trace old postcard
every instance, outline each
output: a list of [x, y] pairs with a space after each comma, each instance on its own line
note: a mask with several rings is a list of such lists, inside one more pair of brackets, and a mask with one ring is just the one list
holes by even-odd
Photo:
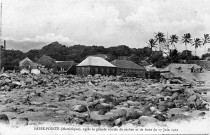
[[44, 135], [91, 134], [100, 135], [111, 134], [116, 135], [167, 134], [173, 135], [182, 134], [196, 134], [209, 135], [210, 131], [209, 103], [210, 97], [210, 0], [81, 0], [1, 0], [0, 19], [0, 135]]

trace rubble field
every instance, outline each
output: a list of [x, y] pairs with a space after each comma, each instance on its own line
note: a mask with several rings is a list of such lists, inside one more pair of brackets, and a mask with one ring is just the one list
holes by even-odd
[[47, 122], [55, 122], [69, 124], [77, 124], [81, 125], [88, 124], [98, 126], [107, 126], [111, 127], [116, 126], [121, 126], [129, 123], [138, 126], [145, 126], [151, 123], [159, 125], [169, 122], [189, 121], [193, 119], [201, 118], [204, 119], [208, 117], [209, 107], [209, 102], [210, 98], [209, 93], [210, 89], [205, 86], [201, 87], [202, 86], [183, 84], [162, 84], [155, 80], [135, 78], [126, 78], [110, 76], [109, 77], [97, 75], [93, 76], [82, 77], [70, 75], [58, 75], [54, 74], [42, 75], [44, 74], [38, 75], [14, 73], [1, 73], [0, 78], [0, 122], [4, 124], [8, 124], [14, 127], [41, 124]]

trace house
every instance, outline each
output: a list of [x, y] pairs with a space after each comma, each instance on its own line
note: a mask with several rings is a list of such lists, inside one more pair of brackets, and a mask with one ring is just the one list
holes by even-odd
[[22, 69], [29, 69], [42, 67], [42, 65], [34, 62], [27, 57], [25, 58], [19, 62], [19, 67]]
[[56, 63], [54, 59], [46, 55], [43, 55], [43, 56], [39, 58], [36, 62], [46, 67], [47, 68], [52, 68], [55, 63]]
[[210, 71], [210, 62], [207, 58], [206, 60], [190, 60], [186, 63], [191, 64], [196, 64], [202, 67], [206, 70]]
[[[174, 77], [179, 78], [179, 77], [184, 79], [187, 80], [193, 81], [197, 80], [195, 76], [195, 74], [201, 73], [201, 71], [202, 68], [196, 64], [184, 64], [176, 63], [172, 63], [165, 68], [160, 71], [162, 72], [161, 75], [162, 75], [166, 74], [163, 72], [170, 72], [172, 76], [169, 76], [173, 78]], [[204, 71], [204, 70], [202, 71], [203, 73]]]
[[55, 65], [53, 67], [55, 73], [69, 74], [76, 75], [76, 64], [78, 64], [73, 61], [57, 61]]
[[106, 75], [116, 75], [116, 66], [115, 66], [109, 62], [104, 59], [100, 57], [92, 56], [90, 56], [88, 57], [80, 63], [77, 66], [77, 74], [80, 75], [93, 75], [97, 74]]
[[19, 62], [19, 67], [23, 67], [27, 65], [26, 63], [29, 63], [33, 61], [31, 60], [27, 57], [25, 58]]
[[115, 60], [111, 62], [111, 63], [117, 67], [117, 75], [128, 74], [126, 75], [130, 74], [134, 74], [140, 77], [145, 77], [146, 69], [144, 67], [137, 64], [129, 60]]
[[172, 63], [165, 68], [160, 71], [164, 71], [174, 72], [181, 73], [195, 73], [196, 71], [199, 72], [198, 69], [202, 68], [196, 64], [184, 64], [176, 63]]

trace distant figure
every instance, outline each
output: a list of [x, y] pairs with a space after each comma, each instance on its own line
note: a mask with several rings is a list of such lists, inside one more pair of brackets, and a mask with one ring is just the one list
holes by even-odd
[[177, 68], [179, 72], [182, 72], [182, 67], [181, 66]]
[[204, 72], [203, 71], [203, 67], [200, 68], [200, 73]]
[[194, 71], [194, 67], [191, 68], [191, 73], [195, 72]]

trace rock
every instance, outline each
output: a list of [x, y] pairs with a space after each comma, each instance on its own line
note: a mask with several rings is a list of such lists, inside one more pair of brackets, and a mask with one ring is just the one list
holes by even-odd
[[7, 85], [5, 85], [4, 88], [5, 91], [10, 91], [12, 89]]
[[[110, 113], [113, 118], [124, 117], [126, 116], [127, 111], [124, 109], [117, 109], [115, 110], [110, 110], [110, 112]], [[109, 112], [107, 113], [105, 114], [110, 115], [108, 114]]]
[[9, 83], [13, 82], [9, 79], [7, 78], [5, 79], [6, 83]]
[[167, 105], [161, 104], [159, 106], [158, 104], [158, 109], [162, 112], [169, 110], [168, 109]]
[[90, 113], [90, 118], [93, 120], [99, 121], [104, 120], [109, 120], [113, 117], [105, 115], [100, 115], [98, 111], [93, 111], [91, 112]]
[[100, 109], [102, 110], [99, 110], [98, 114], [101, 115], [103, 115], [109, 111], [105, 109]]
[[6, 84], [6, 81], [4, 80], [0, 80], [0, 86], [2, 86]]
[[46, 107], [55, 108], [59, 108], [55, 105], [50, 104]]
[[139, 106], [140, 104], [140, 102], [134, 102], [130, 100], [126, 102], [128, 103], [128, 104], [132, 106]]
[[8, 74], [4, 73], [3, 72], [0, 76], [0, 77], [4, 77], [9, 78], [10, 76]]
[[194, 102], [196, 99], [197, 98], [196, 95], [193, 95], [191, 96], [187, 99], [189, 103], [190, 102]]
[[177, 92], [173, 93], [174, 94], [170, 97], [173, 99], [177, 99], [177, 98], [179, 94], [180, 93]]
[[87, 111], [87, 107], [83, 105], [76, 105], [72, 107], [73, 110], [79, 112], [86, 112]]
[[46, 104], [43, 102], [34, 101], [29, 103], [32, 105], [40, 106]]
[[94, 86], [94, 85], [90, 80], [87, 84], [90, 86]]
[[186, 111], [190, 111], [192, 109], [188, 106], [183, 106], [182, 108], [181, 106], [181, 110]]
[[139, 123], [143, 126], [148, 125], [146, 124], [157, 123], [158, 121], [158, 120], [152, 117], [146, 116], [142, 116], [138, 119], [139, 121]]
[[27, 84], [31, 84], [33, 81], [33, 79], [31, 78], [26, 78], [25, 83]]
[[151, 104], [147, 105], [142, 109], [142, 111], [141, 115], [147, 116], [151, 116], [153, 113], [150, 109], [150, 107], [153, 105]]
[[203, 117], [207, 114], [205, 112], [201, 112], [196, 116], [201, 117]]
[[199, 108], [202, 104], [204, 102], [200, 99], [196, 99], [196, 103], [195, 101], [197, 107]]
[[29, 121], [28, 118], [18, 118], [14, 120], [15, 122], [13, 123], [17, 126], [27, 126]]
[[159, 120], [160, 121], [166, 121], [166, 117], [161, 114], [157, 114], [153, 117]]
[[6, 114], [0, 114], [0, 123], [3, 124], [10, 124], [9, 120]]
[[17, 81], [14, 81], [11, 83], [19, 86], [21, 85], [21, 83]]
[[12, 107], [6, 107], [6, 108], [1, 110], [1, 112], [16, 112], [17, 109], [15, 109]]
[[86, 100], [86, 102], [92, 102], [94, 100], [93, 97], [88, 97]]
[[137, 119], [142, 115], [140, 113], [133, 109], [129, 109], [130, 110], [127, 110], [126, 117], [127, 121], [129, 119]]
[[119, 118], [115, 120], [114, 119], [115, 126], [122, 126], [122, 120], [123, 119]]
[[167, 104], [168, 108], [175, 108], [176, 106], [174, 102], [172, 102], [168, 101]]
[[14, 102], [12, 99], [7, 99], [2, 103], [5, 104], [6, 104]]
[[182, 109], [178, 108], [171, 108], [173, 109], [169, 109], [168, 114], [169, 117], [176, 116], [174, 115], [184, 114], [184, 111]]
[[58, 114], [65, 114], [67, 112], [64, 110], [59, 110], [55, 112]]
[[133, 121], [132, 124], [136, 125], [140, 123], [139, 120], [140, 119], [137, 119]]

